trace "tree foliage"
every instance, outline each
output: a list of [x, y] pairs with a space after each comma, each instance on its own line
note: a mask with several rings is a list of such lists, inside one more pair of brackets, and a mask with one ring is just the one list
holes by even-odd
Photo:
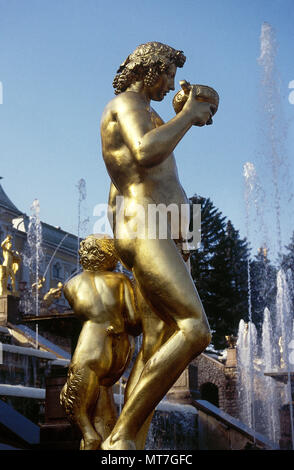
[[289, 245], [286, 246], [286, 253], [282, 256], [282, 260], [281, 265], [285, 272], [286, 271], [290, 270], [292, 277], [292, 285], [290, 289], [291, 289], [292, 299], [292, 303], [294, 306], [294, 254], [294, 230], [291, 239]]
[[248, 290], [247, 263], [249, 254], [248, 245], [246, 239], [241, 239], [238, 231], [234, 227], [231, 221], [227, 221], [225, 216], [215, 207], [210, 199], [195, 195], [189, 200], [193, 204], [201, 204], [201, 242], [199, 247], [191, 256], [191, 273], [205, 310], [213, 335], [213, 344], [216, 349], [222, 349], [225, 345], [225, 336], [237, 333], [238, 325], [241, 318], [246, 318], [248, 311]]

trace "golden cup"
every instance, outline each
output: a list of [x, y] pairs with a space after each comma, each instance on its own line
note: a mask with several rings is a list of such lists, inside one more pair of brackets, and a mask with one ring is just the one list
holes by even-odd
[[[204, 102], [208, 102], [214, 105], [212, 108], [212, 113], [213, 115], [217, 112], [219, 103], [219, 96], [217, 92], [211, 87], [204, 85], [196, 84], [196, 99], [198, 101]], [[181, 111], [189, 96], [190, 91], [191, 87], [191, 84], [185, 80], [180, 81], [180, 85], [182, 89], [174, 96], [172, 104], [176, 114]], [[206, 124], [212, 124], [212, 119], [210, 119]]]

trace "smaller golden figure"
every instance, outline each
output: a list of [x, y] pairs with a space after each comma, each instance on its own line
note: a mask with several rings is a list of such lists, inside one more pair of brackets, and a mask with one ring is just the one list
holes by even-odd
[[238, 338], [233, 335], [227, 335], [226, 337], [225, 335], [226, 342], [230, 350], [231, 349], [235, 349], [236, 347], [237, 339]]
[[103, 441], [108, 437], [116, 422], [117, 414], [111, 387], [119, 380], [127, 366], [133, 351], [133, 344], [130, 340], [128, 334], [135, 336], [141, 332], [141, 325], [136, 311], [134, 295], [132, 285], [128, 277], [119, 272], [112, 272], [118, 261], [114, 248], [114, 239], [90, 235], [80, 245], [80, 261], [84, 271], [68, 281], [64, 287], [64, 294], [75, 313], [84, 322], [70, 366], [66, 383], [61, 392], [60, 399], [69, 419], [78, 425], [82, 433], [80, 450], [92, 450], [99, 449]]
[[42, 300], [42, 308], [48, 309], [55, 300], [60, 298], [62, 294], [62, 292], [63, 284], [60, 282], [58, 282], [57, 287], [53, 288], [50, 288], [50, 289], [44, 296]]
[[60, 298], [62, 294], [63, 284], [60, 282], [58, 282], [57, 287], [54, 287], [50, 288], [48, 292], [46, 292], [43, 296], [42, 292], [41, 292], [45, 282], [45, 277], [40, 277], [38, 281], [32, 284], [32, 294], [35, 299], [37, 292], [39, 298], [41, 302], [41, 309], [44, 310], [48, 309], [52, 304], [56, 300]]
[[40, 297], [40, 292], [43, 287], [43, 286], [45, 282], [45, 277], [40, 277], [38, 281], [38, 284], [37, 282], [33, 283], [31, 287], [32, 289], [32, 293], [35, 298], [35, 295], [36, 297], [37, 291]]
[[[18, 296], [18, 292], [16, 291], [15, 278], [16, 272], [18, 271], [21, 260], [20, 254], [16, 251], [12, 249], [12, 236], [8, 235], [1, 244], [3, 256], [3, 263], [0, 267], [0, 296], [11, 294], [17, 296]], [[12, 292], [8, 291], [7, 287], [9, 276], [11, 280], [11, 284]]]
[[286, 365], [284, 359], [284, 355], [283, 350], [284, 342], [282, 336], [279, 339], [278, 343], [279, 347], [280, 355], [280, 368], [283, 369], [287, 366]]

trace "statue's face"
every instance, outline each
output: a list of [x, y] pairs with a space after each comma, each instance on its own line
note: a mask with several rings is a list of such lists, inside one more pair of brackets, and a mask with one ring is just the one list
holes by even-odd
[[161, 74], [161, 75], [157, 82], [153, 86], [149, 88], [148, 93], [151, 100], [160, 101], [162, 101], [167, 93], [171, 90], [175, 90], [175, 86], [174, 81], [177, 68], [173, 63], [166, 72]]

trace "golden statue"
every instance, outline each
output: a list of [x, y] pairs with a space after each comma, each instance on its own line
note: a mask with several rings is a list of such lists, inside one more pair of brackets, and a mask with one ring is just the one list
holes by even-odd
[[[104, 111], [101, 123], [101, 133], [103, 157], [112, 182], [109, 198], [110, 215], [115, 236], [115, 249], [121, 261], [127, 269], [132, 270], [136, 283], [136, 290], [143, 331], [143, 343], [128, 382], [123, 410], [109, 437], [102, 444], [103, 450], [123, 450], [143, 448], [146, 434], [154, 409], [190, 362], [210, 344], [211, 335], [206, 316], [195, 286], [183, 258], [183, 248], [188, 228], [180, 223], [181, 233], [175, 237], [169, 220], [166, 238], [158, 236], [161, 227], [156, 226], [156, 236], [150, 238], [147, 213], [150, 205], [176, 205], [181, 220], [182, 208], [190, 203], [180, 183], [173, 150], [193, 125], [202, 126], [209, 124], [217, 108], [216, 103], [198, 99], [200, 85], [189, 85], [189, 93], [181, 110], [166, 124], [150, 105], [151, 100], [161, 101], [170, 90], [174, 90], [174, 81], [177, 68], [184, 66], [185, 58], [183, 53], [159, 42], [151, 42], [137, 47], [119, 68], [113, 84], [117, 96], [109, 102]], [[123, 214], [117, 206], [118, 195], [123, 201]]]
[[48, 309], [55, 300], [60, 298], [62, 294], [62, 292], [63, 284], [60, 282], [58, 282], [57, 287], [51, 288], [49, 290], [44, 296], [42, 300], [42, 308], [44, 309]]
[[58, 282], [57, 287], [53, 287], [49, 289], [49, 291], [44, 294], [44, 296], [43, 297], [41, 292], [43, 287], [46, 280], [45, 277], [40, 277], [38, 281], [32, 284], [32, 294], [34, 298], [36, 297], [37, 293], [41, 303], [41, 310], [47, 310], [52, 304], [55, 300], [60, 298], [62, 294], [63, 284], [64, 283]]
[[64, 287], [64, 295], [73, 309], [76, 316], [85, 321], [70, 365], [67, 381], [61, 393], [61, 402], [70, 420], [78, 425], [83, 435], [80, 448], [84, 450], [99, 449], [102, 441], [106, 439], [115, 424], [117, 416], [113, 395], [111, 387], [118, 381], [128, 364], [134, 348], [127, 333], [138, 335], [141, 331], [140, 323], [136, 310], [133, 289], [130, 280], [122, 273], [112, 272], [118, 261], [114, 248], [114, 243], [113, 239], [91, 235], [81, 242], [80, 249], [80, 260], [84, 271], [68, 281]]
[[237, 337], [231, 334], [232, 335], [229, 335], [225, 336], [226, 342], [230, 350], [231, 349], [235, 349], [236, 347], [237, 341]]
[[[12, 236], [8, 235], [1, 244], [3, 256], [3, 263], [0, 267], [0, 296], [11, 294], [17, 296], [18, 296], [18, 292], [16, 290], [15, 276], [17, 271], [18, 271], [21, 260], [20, 254], [16, 251], [12, 249]], [[11, 284], [12, 292], [8, 291], [7, 287], [9, 276], [11, 280]]]
[[31, 287], [32, 291], [32, 294], [35, 298], [38, 291], [39, 296], [40, 294], [46, 279], [44, 278], [46, 277], [40, 277], [38, 280], [38, 282], [33, 283]]
[[280, 336], [279, 339], [278, 343], [279, 347], [280, 355], [280, 368], [283, 369], [287, 366], [286, 365], [284, 358], [284, 351], [283, 349], [284, 345], [284, 341], [282, 336]]

